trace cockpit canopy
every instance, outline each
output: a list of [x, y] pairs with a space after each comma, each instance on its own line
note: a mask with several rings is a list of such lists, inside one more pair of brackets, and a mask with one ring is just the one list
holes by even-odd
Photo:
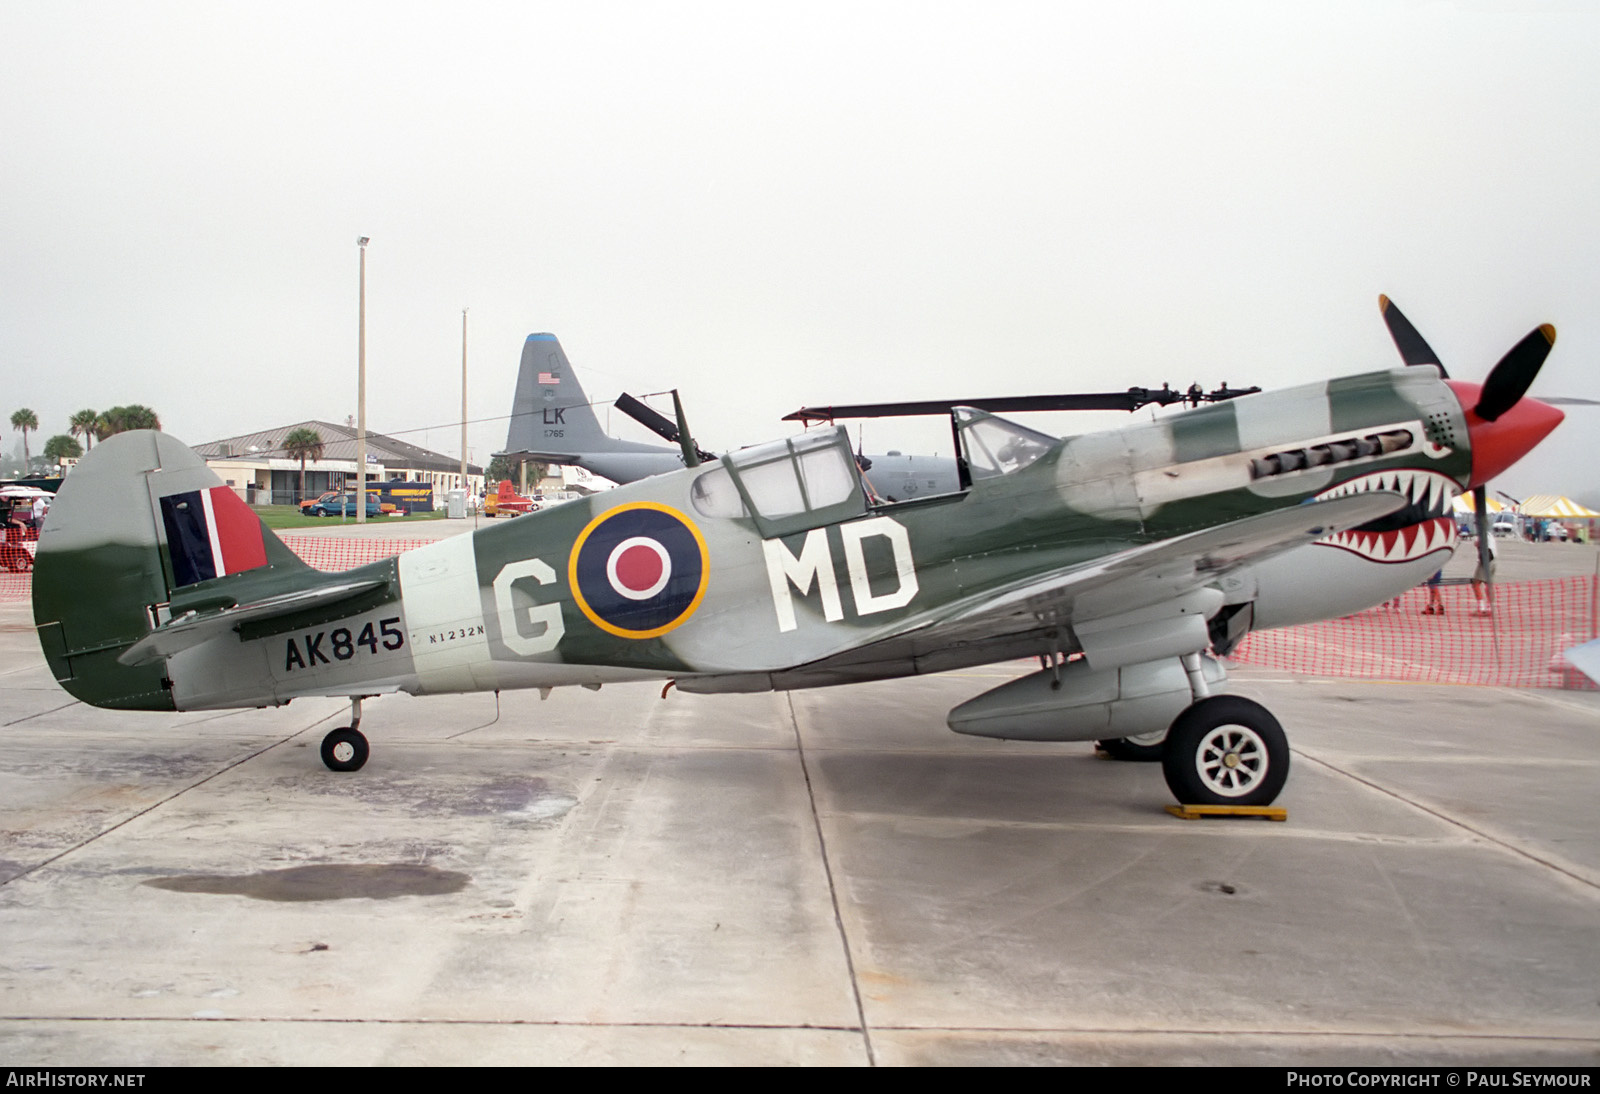
[[[697, 512], [706, 517], [751, 519], [764, 539], [864, 516], [869, 508], [861, 477], [845, 428], [835, 427], [728, 453], [718, 464], [693, 480], [690, 501]], [[971, 407], [956, 407], [951, 413], [966, 466], [961, 486], [1017, 471], [1033, 463], [1056, 444], [1058, 439]]]
[[839, 428], [814, 432], [729, 453], [717, 467], [696, 478], [691, 488], [691, 503], [703, 516], [753, 519], [764, 538], [803, 530], [866, 514], [866, 501], [846, 430]]
[[991, 478], [1016, 471], [1033, 463], [1058, 442], [1056, 438], [972, 407], [954, 407], [952, 409], [962, 450], [972, 482]]

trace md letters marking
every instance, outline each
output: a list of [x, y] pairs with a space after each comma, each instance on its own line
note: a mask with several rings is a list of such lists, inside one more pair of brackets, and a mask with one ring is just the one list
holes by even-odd
[[[891, 517], [878, 517], [838, 526], [856, 615], [863, 616], [906, 606], [919, 590], [907, 529]], [[797, 623], [790, 586], [802, 596], [811, 596], [814, 587], [821, 601], [826, 622], [842, 620], [844, 614], [832, 551], [826, 527], [808, 531], [798, 556], [793, 555], [780, 539], [763, 540], [768, 575], [780, 633], [795, 630]], [[893, 562], [892, 571], [878, 570], [879, 591], [874, 592], [866, 558], [866, 542], [876, 539], [886, 540]]]
[[372, 655], [377, 653], [380, 643], [385, 650], [398, 651], [405, 643], [404, 635], [397, 627], [401, 617], [389, 617], [374, 623], [369, 621], [358, 633], [344, 627], [287, 638], [284, 672], [352, 660], [359, 654]]

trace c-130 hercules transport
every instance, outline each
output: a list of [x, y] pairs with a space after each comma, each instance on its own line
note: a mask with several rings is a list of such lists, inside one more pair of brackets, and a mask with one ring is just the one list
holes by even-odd
[[327, 734], [321, 752], [330, 769], [356, 771], [369, 755], [359, 724], [361, 698], [396, 692], [424, 695], [668, 678], [689, 693], [743, 692], [843, 685], [1037, 656], [1042, 668], [954, 708], [948, 722], [958, 732], [1034, 741], [1159, 740], [1167, 784], [1183, 803], [1261, 805], [1273, 802], [1286, 780], [1290, 753], [1280, 724], [1257, 702], [1224, 693], [1218, 661], [1246, 632], [1349, 614], [1396, 596], [1437, 570], [1456, 540], [1450, 501], [1510, 466], [1562, 421], [1562, 412], [1525, 395], [1555, 339], [1549, 325], [1531, 332], [1478, 384], [1444, 379], [1437, 365], [1372, 372], [1247, 396], [1108, 431], [1055, 439], [975, 408], [952, 409], [961, 473], [951, 493], [890, 504], [868, 497], [843, 428], [827, 428], [735, 452], [337, 574], [309, 569], [182, 443], [154, 431], [125, 432], [96, 446], [65, 481], [39, 540], [32, 599], [40, 641], [56, 680], [81, 701], [126, 711], [267, 707], [305, 696], [350, 696], [354, 724]]

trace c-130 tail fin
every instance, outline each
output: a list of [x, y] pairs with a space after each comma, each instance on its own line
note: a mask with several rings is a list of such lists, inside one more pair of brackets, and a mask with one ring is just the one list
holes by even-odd
[[621, 483], [682, 466], [675, 448], [614, 438], [606, 433], [555, 335], [546, 332], [528, 335], [523, 350], [504, 455], [516, 460], [534, 460], [583, 467]]

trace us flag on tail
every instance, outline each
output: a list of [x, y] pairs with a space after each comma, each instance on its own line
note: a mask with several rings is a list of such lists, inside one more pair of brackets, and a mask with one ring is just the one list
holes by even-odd
[[176, 588], [215, 578], [264, 566], [267, 562], [259, 519], [229, 486], [216, 487], [164, 496], [160, 502]]

